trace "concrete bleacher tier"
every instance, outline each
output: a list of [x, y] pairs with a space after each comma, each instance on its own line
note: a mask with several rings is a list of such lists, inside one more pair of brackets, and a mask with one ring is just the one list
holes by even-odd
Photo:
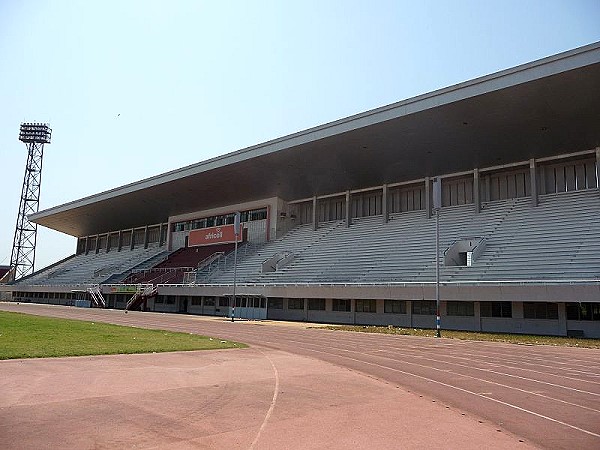
[[142, 283], [167, 284], [175, 284], [182, 283], [186, 272], [196, 269], [201, 262], [218, 252], [227, 253], [233, 250], [235, 244], [218, 244], [216, 245], [181, 248], [175, 251], [162, 261], [151, 268], [136, 271], [127, 277], [123, 282], [134, 284]]
[[[478, 281], [587, 280], [600, 278], [600, 198], [597, 188], [588, 190], [541, 196], [538, 207], [532, 207], [530, 197], [484, 203], [480, 213], [474, 213], [473, 204], [443, 208], [440, 215], [440, 254], [458, 240], [469, 238], [485, 238], [486, 248], [482, 255], [470, 266], [441, 266], [441, 281]], [[435, 282], [435, 217], [427, 219], [424, 210], [391, 214], [390, 220], [384, 224], [381, 216], [354, 219], [350, 228], [341, 221], [320, 224], [316, 232], [311, 225], [299, 225], [280, 239], [268, 243], [253, 253], [239, 259], [237, 269], [237, 282], [276, 284], [317, 283]], [[282, 251], [293, 252], [294, 258], [289, 264], [274, 272], [261, 273], [261, 262]], [[208, 279], [207, 283], [232, 283], [234, 269], [229, 265], [227, 270], [220, 270]]]
[[147, 248], [124, 249], [120, 251], [112, 250], [108, 252], [102, 250], [97, 253], [80, 254], [69, 258], [20, 280], [16, 284], [22, 283], [28, 285], [74, 285], [97, 284], [109, 282], [120, 277], [124, 278], [129, 271], [136, 267], [156, 263], [156, 258], [160, 259], [169, 253], [164, 252], [164, 248], [156, 245], [151, 245]]

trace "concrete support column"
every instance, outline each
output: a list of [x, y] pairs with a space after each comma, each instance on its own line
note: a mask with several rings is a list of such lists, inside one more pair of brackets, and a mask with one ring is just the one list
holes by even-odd
[[168, 251], [171, 251], [172, 249], [172, 233], [173, 227], [171, 222], [170, 221], [167, 223], [166, 242], [166, 246]]
[[133, 227], [131, 230], [130, 250], [133, 250], [135, 245], [135, 238], [134, 240], [135, 234], [135, 230]]
[[99, 234], [97, 234], [95, 238], [95, 253], [98, 254], [100, 249], [99, 246]]
[[318, 226], [318, 222], [317, 205], [317, 197], [313, 195], [312, 204], [312, 214], [313, 230], [317, 231]]
[[118, 235], [118, 243], [117, 250], [120, 251], [121, 251], [123, 242], [123, 234], [122, 230], [119, 230]]
[[428, 219], [431, 218], [432, 214], [432, 207], [431, 202], [432, 204], [431, 193], [431, 186], [430, 177], [425, 177], [425, 204], [426, 216]]
[[484, 178], [485, 180], [485, 190], [486, 194], [485, 197], [485, 201], [491, 201], [491, 178], [489, 175]]
[[389, 221], [388, 206], [388, 188], [387, 184], [383, 184], [382, 195], [382, 210], [383, 222], [386, 223]]
[[85, 241], [85, 254], [87, 255], [89, 252], [89, 236], [86, 236]]
[[475, 213], [479, 213], [481, 210], [480, 189], [479, 182], [479, 172], [477, 168], [475, 168], [473, 172], [473, 199], [475, 211]]
[[[303, 300], [304, 310], [304, 321], [308, 321], [308, 299], [304, 298]], [[316, 200], [316, 197], [315, 198]]]
[[536, 207], [538, 204], [537, 178], [536, 164], [534, 159], [530, 159], [530, 176], [531, 186], [530, 188], [531, 192], [531, 196], [532, 206]]
[[108, 253], [110, 249], [111, 232], [110, 234], [110, 232], [105, 236], [107, 236], [107, 240], [105, 250]]
[[346, 190], [345, 207], [345, 222], [347, 228], [351, 225], [351, 195], [349, 189], [347, 192]]
[[164, 242], [163, 239], [163, 228], [164, 224], [162, 222], [159, 226], [159, 246], [162, 246]]
[[144, 248], [146, 249], [148, 248], [149, 234], [149, 227], [150, 226], [146, 225], [144, 231]]
[[567, 327], [566, 308], [566, 304], [563, 302], [559, 302], [558, 305], [558, 329], [557, 331], [558, 335], [562, 336], [566, 336], [567, 334]]

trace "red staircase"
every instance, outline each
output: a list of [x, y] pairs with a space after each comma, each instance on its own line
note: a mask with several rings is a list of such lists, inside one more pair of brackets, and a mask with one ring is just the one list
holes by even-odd
[[190, 272], [196, 269], [199, 263], [205, 260], [215, 253], [221, 252], [226, 254], [234, 249], [235, 244], [231, 243], [229, 244], [219, 244], [210, 246], [188, 247], [179, 249], [174, 252], [165, 260], [150, 269], [132, 273], [124, 280], [123, 284], [177, 284], [182, 283], [186, 272]]

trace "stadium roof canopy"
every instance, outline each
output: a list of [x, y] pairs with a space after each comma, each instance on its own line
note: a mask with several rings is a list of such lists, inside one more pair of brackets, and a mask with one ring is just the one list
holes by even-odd
[[600, 147], [600, 42], [593, 44], [316, 127], [45, 210], [30, 216], [32, 222], [75, 236], [81, 236], [163, 222], [173, 215], [276, 196], [290, 200], [462, 171]]

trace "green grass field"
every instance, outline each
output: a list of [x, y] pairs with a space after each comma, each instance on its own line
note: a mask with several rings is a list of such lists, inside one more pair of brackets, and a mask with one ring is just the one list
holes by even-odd
[[[578, 347], [595, 348], [600, 348], [600, 339], [584, 339], [553, 336], [521, 335], [517, 334], [489, 333], [442, 330], [441, 334], [443, 338], [500, 342], [529, 345], [546, 345]], [[391, 334], [407, 335], [429, 337], [435, 337], [435, 330], [429, 329], [422, 329], [391, 327], [373, 326], [358, 326], [336, 325], [323, 327], [329, 329], [339, 331], [364, 332], [370, 333]]]
[[123, 354], [201, 350], [236, 348], [245, 348], [247, 345], [199, 335], [158, 330], [151, 330], [100, 323], [42, 317], [18, 313], [4, 312], [0, 311], [0, 359], [35, 358], [92, 355]]

